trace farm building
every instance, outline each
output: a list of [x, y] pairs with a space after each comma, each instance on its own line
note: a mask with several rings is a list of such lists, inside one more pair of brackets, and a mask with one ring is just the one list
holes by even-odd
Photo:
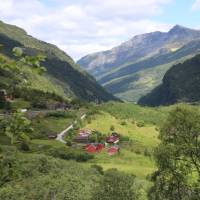
[[96, 146], [96, 150], [97, 152], [101, 152], [104, 148], [104, 144], [97, 144]]
[[89, 153], [100, 153], [104, 148], [104, 144], [89, 144], [85, 146], [85, 150]]
[[80, 143], [88, 143], [89, 141], [89, 135], [77, 135], [74, 139], [75, 142]]
[[49, 134], [48, 137], [50, 139], [56, 139], [57, 138], [57, 134]]
[[91, 132], [92, 131], [86, 130], [82, 130], [81, 128], [81, 131], [80, 129], [78, 134], [74, 139], [74, 141], [78, 143], [88, 143], [89, 141], [89, 136]]
[[106, 142], [110, 144], [115, 144], [119, 142], [119, 134], [115, 133], [112, 133], [111, 135], [106, 138]]
[[86, 144], [85, 150], [89, 153], [95, 153], [96, 151], [96, 146], [93, 144], [88, 144], [87, 146]]
[[90, 130], [86, 130], [80, 129], [79, 131], [79, 135], [84, 136], [88, 136], [92, 133], [91, 132]]
[[113, 146], [109, 148], [108, 151], [109, 156], [110, 155], [114, 155], [118, 153], [119, 153], [120, 148], [118, 147], [120, 146]]

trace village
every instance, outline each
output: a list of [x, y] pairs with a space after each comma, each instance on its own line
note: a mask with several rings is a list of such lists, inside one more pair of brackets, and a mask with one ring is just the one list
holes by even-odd
[[[112, 156], [120, 152], [119, 142], [120, 140], [120, 134], [113, 132], [110, 135], [106, 136], [101, 134], [96, 131], [94, 131], [86, 129], [77, 129], [79, 130], [75, 130], [75, 132], [74, 136], [71, 140], [73, 144], [72, 146], [77, 146], [82, 147], [82, 149], [88, 153], [100, 153], [104, 150], [106, 150], [108, 155]], [[54, 140], [56, 139], [68, 145], [69, 143], [65, 142], [64, 137], [65, 137], [70, 133], [68, 133], [72, 128], [73, 130], [73, 125], [71, 125], [61, 135], [59, 140], [59, 134], [53, 133], [55, 134], [48, 134], [48, 139], [50, 140]], [[49, 104], [46, 111], [47, 112], [55, 110], [56, 111], [66, 111], [68, 108], [66, 104], [64, 103], [56, 103], [52, 104]], [[0, 94], [1, 100], [7, 104], [11, 103], [14, 99], [12, 96], [8, 95], [6, 90], [0, 90]], [[28, 118], [31, 119], [35, 117], [41, 112], [45, 113], [44, 109], [43, 111], [29, 111], [28, 113], [28, 109], [24, 108], [19, 110], [21, 111], [19, 112], [26, 113]], [[86, 117], [83, 114], [83, 118]], [[101, 139], [99, 139], [99, 134], [100, 136]], [[74, 123], [76, 124], [76, 120]]]
[[81, 144], [83, 144], [83, 148], [86, 152], [91, 153], [101, 153], [102, 150], [105, 149], [107, 150], [108, 155], [113, 155], [119, 153], [120, 149], [119, 147], [119, 143], [120, 137], [118, 133], [114, 132], [109, 136], [106, 137], [104, 142], [103, 139], [101, 143], [92, 143], [90, 142], [90, 138], [91, 134], [95, 134], [90, 130], [88, 130], [80, 129], [77, 136], [74, 139], [75, 142]]

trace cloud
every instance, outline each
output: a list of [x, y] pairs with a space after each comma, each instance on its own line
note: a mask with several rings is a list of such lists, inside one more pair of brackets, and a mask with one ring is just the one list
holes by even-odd
[[154, 31], [157, 30], [164, 31], [169, 29], [170, 25], [161, 23], [154, 20], [152, 18], [162, 13], [165, 5], [171, 2], [171, 0], [108, 0], [57, 0], [47, 0], [43, 1], [37, 0], [6, 0], [4, 4], [0, 4], [0, 18], [4, 21], [24, 28], [28, 33], [42, 40], [54, 43], [64, 50], [75, 59], [79, 58], [89, 53], [108, 49], [123, 42], [137, 34]]
[[195, 0], [194, 4], [192, 6], [192, 11], [195, 11], [200, 10], [200, 0]]

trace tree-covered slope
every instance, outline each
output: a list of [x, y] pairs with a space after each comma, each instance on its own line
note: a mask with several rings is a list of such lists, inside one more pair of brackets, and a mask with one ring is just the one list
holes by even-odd
[[89, 75], [78, 66], [74, 62], [66, 53], [62, 51], [54, 45], [38, 40], [29, 35], [22, 29], [15, 26], [10, 25], [0, 22], [0, 44], [3, 45], [2, 52], [5, 56], [12, 57], [11, 50], [17, 46], [23, 48], [24, 52], [29, 55], [35, 55], [40, 53], [46, 56], [46, 61], [41, 64], [47, 69], [47, 73], [45, 75], [48, 80], [63, 92], [64, 95], [70, 98], [78, 98], [89, 101], [103, 101], [114, 100], [115, 98], [110, 94], [96, 82], [94, 78]]
[[137, 102], [140, 97], [148, 93], [161, 83], [161, 81], [166, 71], [173, 65], [192, 57], [198, 53], [200, 48], [200, 31], [187, 28], [177, 25], [168, 32], [154, 32], [136, 36], [130, 40], [117, 47], [116, 47], [109, 51], [88, 55], [77, 62], [86, 70], [97, 78], [98, 82], [102, 84], [109, 91], [116, 96], [127, 101]]
[[193, 58], [188, 60], [181, 64], [178, 64], [172, 67], [164, 76], [162, 84], [156, 88], [150, 93], [143, 97], [139, 100], [139, 104], [152, 106], [165, 105], [173, 104], [177, 102], [199, 102], [200, 100], [200, 56], [198, 55]]

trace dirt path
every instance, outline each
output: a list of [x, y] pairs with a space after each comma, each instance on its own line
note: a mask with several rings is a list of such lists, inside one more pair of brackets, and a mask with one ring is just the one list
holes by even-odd
[[[65, 139], [63, 139], [65, 135], [66, 135], [69, 130], [73, 129], [74, 126], [77, 122], [77, 120], [75, 120], [74, 123], [73, 123], [60, 133], [58, 134], [56, 140], [57, 140], [63, 143], [65, 143], [67, 142], [63, 140]], [[86, 118], [86, 114], [84, 114], [79, 118], [82, 120], [84, 120]]]

